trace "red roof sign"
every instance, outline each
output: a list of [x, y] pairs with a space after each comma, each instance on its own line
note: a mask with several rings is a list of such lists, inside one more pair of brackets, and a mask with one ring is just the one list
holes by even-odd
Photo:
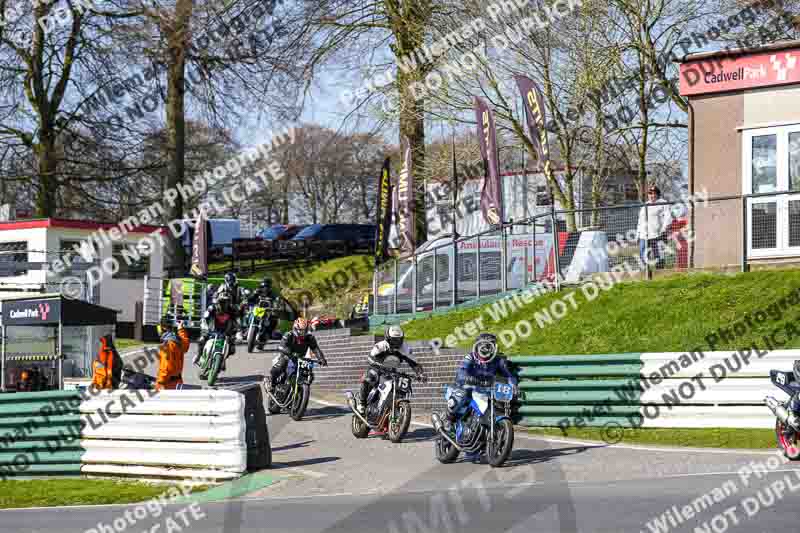
[[773, 51], [769, 51], [756, 54], [727, 57], [710, 57], [689, 61], [680, 65], [680, 93], [684, 96], [732, 91], [752, 88], [782, 85], [800, 82], [800, 48]]

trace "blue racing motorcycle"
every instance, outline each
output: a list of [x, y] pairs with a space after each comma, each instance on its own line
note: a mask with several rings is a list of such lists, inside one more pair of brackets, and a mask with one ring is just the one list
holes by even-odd
[[[512, 385], [494, 381], [491, 387], [480, 387], [466, 386], [461, 390], [448, 385], [445, 394], [445, 400], [462, 406], [457, 414], [459, 419], [448, 432], [439, 413], [432, 413], [432, 423], [438, 435], [434, 443], [436, 458], [443, 464], [452, 463], [461, 452], [476, 454], [485, 452], [492, 468], [502, 466], [510, 456], [513, 448], [514, 436], [513, 424], [510, 418], [510, 405], [514, 394]], [[462, 396], [466, 393], [469, 397], [469, 402]]]

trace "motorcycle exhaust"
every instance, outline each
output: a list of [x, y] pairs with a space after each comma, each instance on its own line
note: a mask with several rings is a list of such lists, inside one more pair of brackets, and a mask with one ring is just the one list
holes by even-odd
[[439, 434], [441, 436], [451, 443], [460, 453], [464, 449], [457, 443], [444, 431], [443, 424], [441, 417], [436, 413], [432, 413], [432, 421], [434, 428]]
[[358, 412], [357, 407], [353, 393], [350, 391], [345, 392], [348, 401], [348, 405], [349, 405], [352, 411], [363, 423], [369, 427], [372, 427], [362, 415]]
[[783, 404], [773, 397], [767, 395], [765, 402], [767, 406], [781, 422], [792, 427], [794, 429], [800, 431], [800, 420], [795, 414], [790, 412]]

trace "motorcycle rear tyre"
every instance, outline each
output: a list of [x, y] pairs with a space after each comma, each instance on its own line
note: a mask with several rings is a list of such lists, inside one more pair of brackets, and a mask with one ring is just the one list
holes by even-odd
[[353, 435], [357, 438], [362, 439], [367, 437], [371, 428], [362, 422], [356, 415], [352, 416], [351, 428]]
[[[800, 460], [800, 443], [797, 442], [797, 437], [795, 436], [794, 443], [789, 443], [783, 436], [784, 425], [781, 421], [776, 419], [776, 425], [775, 430], [777, 443], [783, 454], [788, 459], [794, 461]], [[787, 444], [793, 445], [791, 449], [787, 449]]]
[[459, 450], [443, 437], [439, 435], [434, 442], [435, 454], [438, 461], [443, 464], [453, 463], [459, 454]]

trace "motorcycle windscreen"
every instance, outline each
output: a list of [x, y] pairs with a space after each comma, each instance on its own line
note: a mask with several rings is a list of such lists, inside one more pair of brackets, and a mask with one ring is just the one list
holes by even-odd
[[287, 366], [286, 373], [288, 375], [293, 375], [296, 369], [296, 366], [293, 360], [290, 358]]
[[481, 414], [487, 413], [488, 407], [488, 395], [484, 393], [473, 390], [472, 393], [472, 405], [478, 409]]

